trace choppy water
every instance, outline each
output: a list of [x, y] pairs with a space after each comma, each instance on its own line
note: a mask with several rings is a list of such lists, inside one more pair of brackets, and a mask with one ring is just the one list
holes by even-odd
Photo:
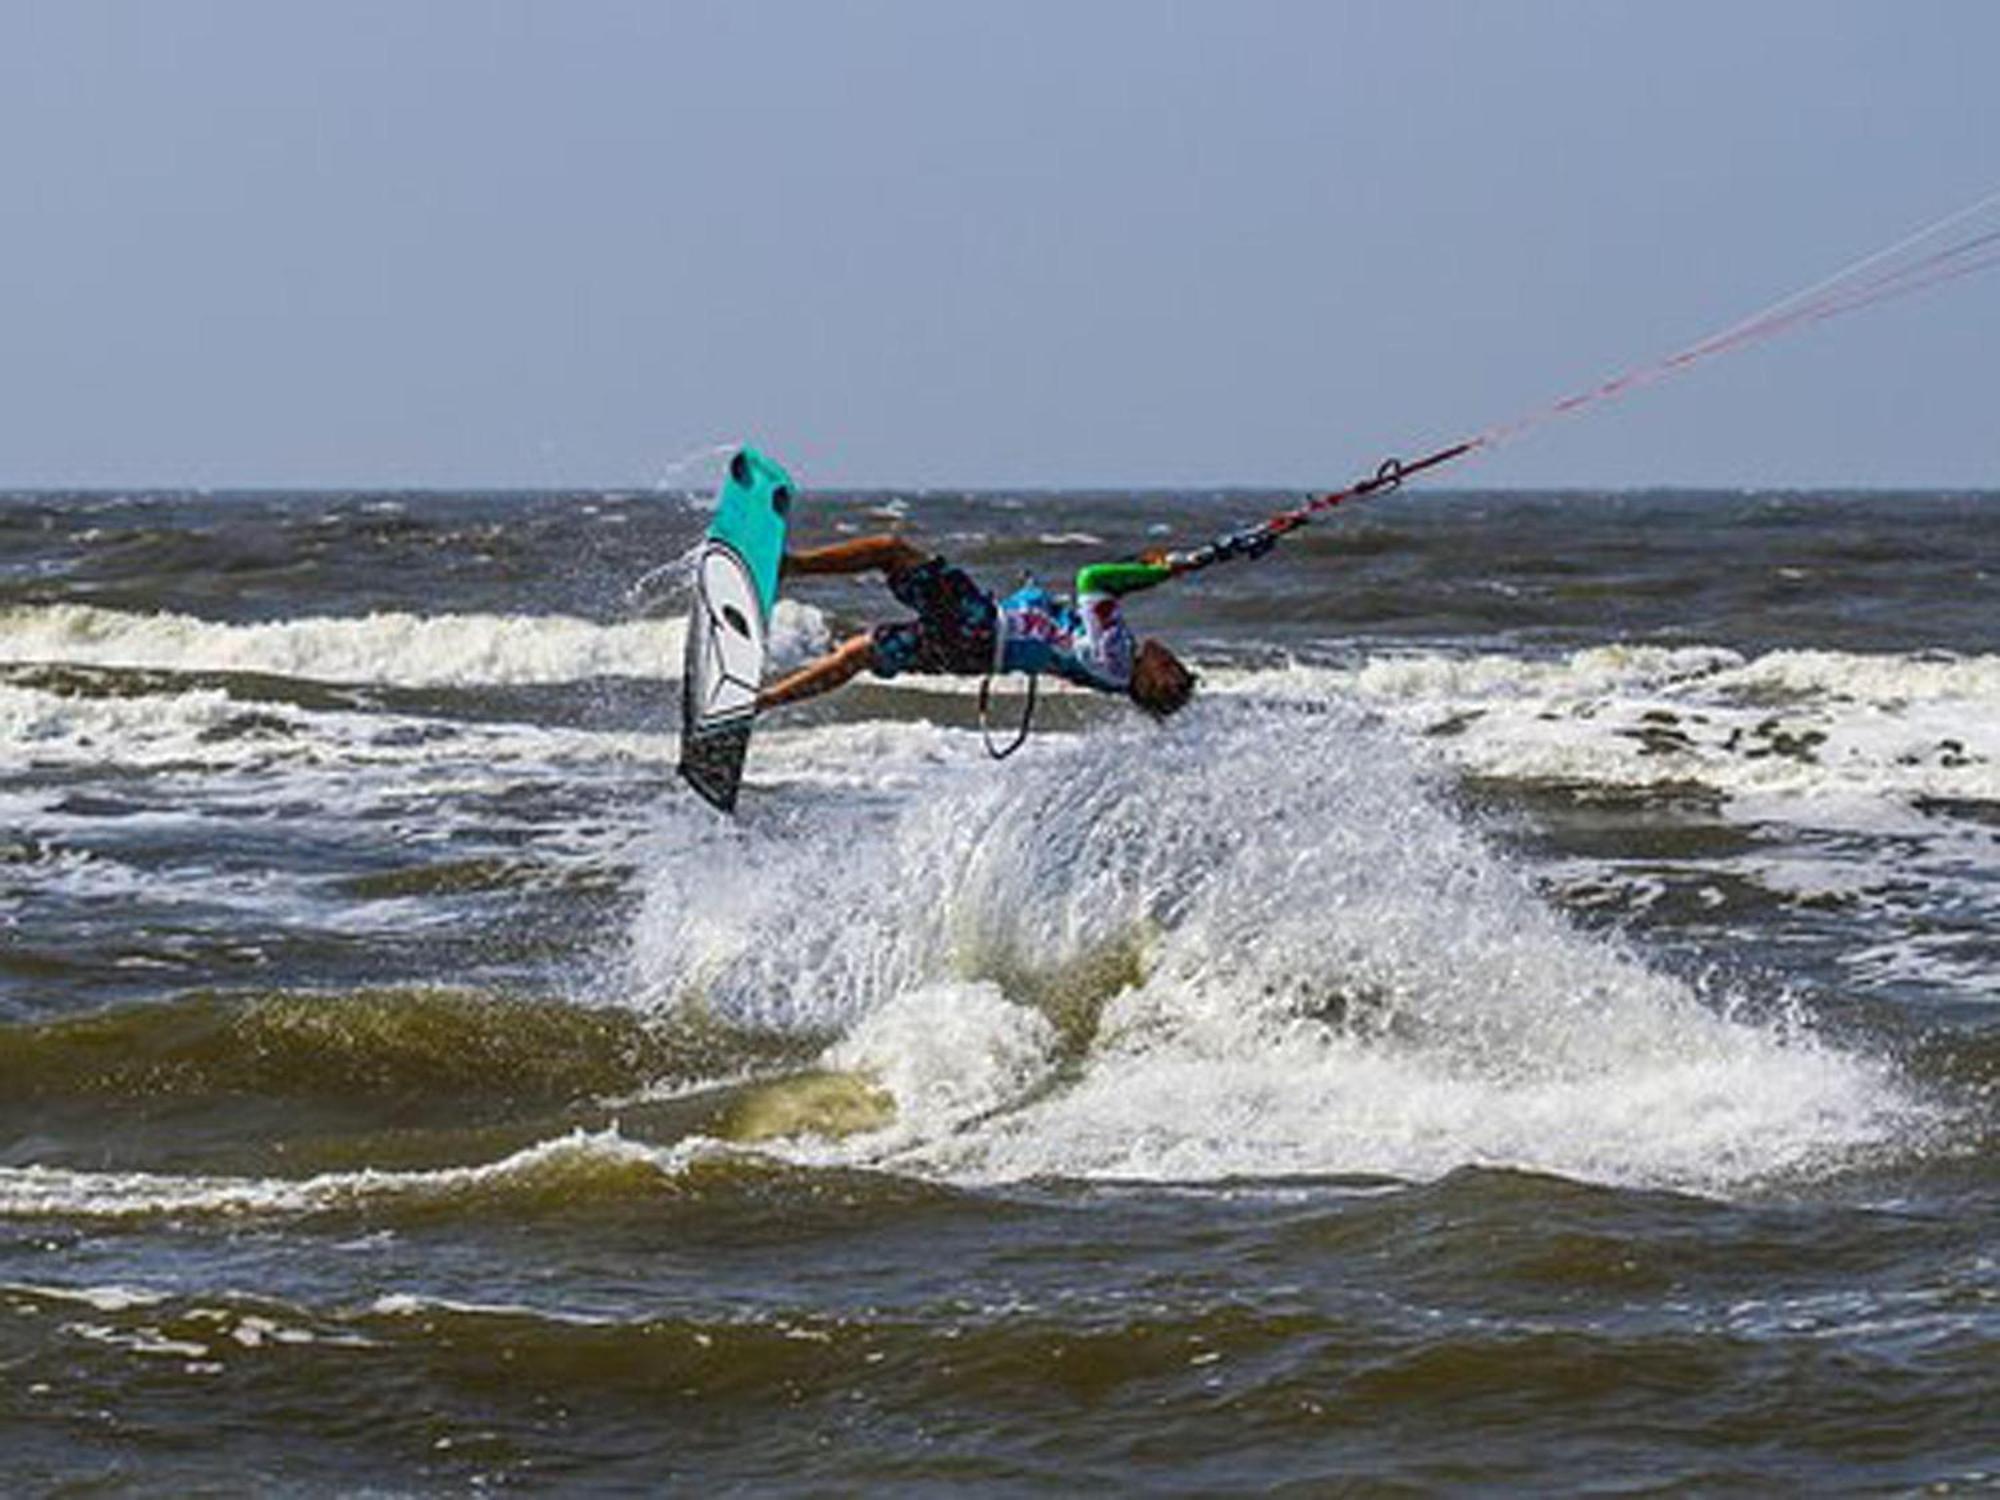
[[[980, 752], [968, 683], [868, 684], [766, 724], [737, 821], [713, 816], [673, 779], [674, 591], [629, 589], [698, 535], [701, 505], [673, 495], [0, 496], [0, 1407], [11, 1487], [430, 1492], [486, 1487], [1242, 1491], [1967, 1492], [2000, 1486], [2000, 586], [2000, 495], [1409, 494], [1317, 527], [1271, 557], [1135, 600], [1136, 620], [1182, 645], [1205, 675], [1198, 705], [1162, 731], [1113, 705], [1055, 693], [1031, 747], [999, 767]], [[901, 520], [1001, 584], [1258, 516], [1270, 496], [815, 496], [808, 538]], [[864, 584], [814, 581], [780, 617], [787, 660], [891, 607]]]

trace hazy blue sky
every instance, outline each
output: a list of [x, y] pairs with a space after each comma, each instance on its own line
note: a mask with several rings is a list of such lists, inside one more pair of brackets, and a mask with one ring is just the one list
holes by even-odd
[[[807, 3], [0, 1], [0, 485], [647, 483], [697, 445], [754, 437], [816, 484], [1334, 483], [1394, 452], [1456, 437], [1702, 334], [2000, 185], [2000, 2], [1953, 0], [1514, 0]], [[1539, 433], [1454, 475], [1464, 484], [2000, 484], [2000, 272], [1819, 328]]]

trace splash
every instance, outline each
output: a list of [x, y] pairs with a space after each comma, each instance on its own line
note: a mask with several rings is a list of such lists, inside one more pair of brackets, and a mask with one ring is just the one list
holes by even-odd
[[1033, 763], [903, 767], [900, 797], [791, 800], [740, 825], [665, 838], [631, 952], [641, 990], [658, 1006], [703, 1005], [740, 1023], [841, 1032], [826, 1064], [876, 1081], [899, 1107], [885, 1130], [800, 1151], [973, 1181], [1045, 1176], [1198, 1180], [1241, 1174], [1378, 1173], [1426, 1179], [1467, 1164], [1531, 1168], [1609, 1182], [1714, 1189], [1833, 1165], [1895, 1140], [1917, 1115], [1888, 1065], [1829, 1046], [1795, 1016], [1753, 1022], [1736, 1003], [1652, 970], [1618, 942], [1577, 932], [1459, 818], [1390, 732], [1346, 708], [1210, 704], [1163, 732], [1139, 727], [1041, 747]]

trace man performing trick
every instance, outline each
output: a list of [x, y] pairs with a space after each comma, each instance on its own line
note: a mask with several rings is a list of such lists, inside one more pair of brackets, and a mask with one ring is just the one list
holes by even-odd
[[998, 601], [961, 569], [895, 535], [882, 534], [785, 555], [783, 575], [848, 574], [882, 570], [891, 593], [918, 616], [861, 633], [759, 692], [759, 710], [804, 700], [838, 688], [866, 668], [884, 679], [906, 672], [983, 676], [994, 672], [1052, 673], [1088, 689], [1125, 696], [1159, 719], [1184, 706], [1193, 691], [1194, 676], [1165, 645], [1151, 638], [1137, 643], [1122, 616], [1121, 597], [1171, 578], [1171, 570], [1157, 559], [1094, 564], [1079, 570], [1072, 604], [1032, 584]]

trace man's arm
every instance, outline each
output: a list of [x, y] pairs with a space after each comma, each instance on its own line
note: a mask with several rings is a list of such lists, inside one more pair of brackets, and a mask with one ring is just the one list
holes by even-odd
[[893, 574], [918, 565], [927, 559], [928, 554], [901, 537], [886, 533], [852, 539], [813, 549], [787, 553], [782, 563], [782, 576], [817, 574], [853, 574], [877, 569]]
[[849, 639], [830, 652], [761, 690], [757, 698], [757, 708], [761, 711], [820, 695], [841, 686], [868, 666], [872, 653], [873, 635], [863, 634]]

